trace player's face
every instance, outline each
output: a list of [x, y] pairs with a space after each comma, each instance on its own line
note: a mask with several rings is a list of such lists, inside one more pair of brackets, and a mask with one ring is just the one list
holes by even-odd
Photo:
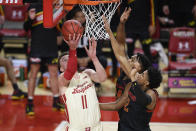
[[138, 84], [142, 85], [142, 86], [146, 84], [146, 85], [149, 84], [148, 79], [148, 71], [147, 70], [145, 71], [144, 72], [140, 74], [141, 73], [136, 73], [136, 77], [135, 75], [136, 79], [137, 83], [138, 81]]
[[82, 11], [80, 11], [76, 13], [74, 19], [78, 21], [83, 25], [84, 24], [86, 20], [84, 15]]
[[66, 70], [67, 67], [68, 55], [64, 55], [60, 60], [60, 65], [61, 65], [60, 69], [62, 72]]
[[137, 55], [134, 55], [128, 60], [131, 65], [133, 65], [133, 69], [134, 68], [139, 72], [141, 69], [141, 65], [138, 60]]

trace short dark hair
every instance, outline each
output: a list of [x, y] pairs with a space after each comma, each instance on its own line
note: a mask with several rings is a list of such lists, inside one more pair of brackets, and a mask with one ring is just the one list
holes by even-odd
[[[144, 72], [146, 70], [151, 66], [152, 66], [151, 62], [150, 61], [144, 54], [138, 53], [137, 52], [137, 56], [136, 56], [138, 60], [138, 61], [140, 64], [142, 69], [141, 69], [140, 73]], [[123, 79], [126, 75], [122, 69], [121, 70], [120, 74], [119, 79]]]
[[145, 71], [146, 70], [151, 66], [152, 66], [151, 62], [150, 61], [147, 56], [146, 56], [143, 54], [137, 53], [137, 57], [138, 61], [141, 65], [142, 69], [141, 69], [140, 73]]
[[148, 74], [149, 84], [149, 88], [153, 89], [154, 88], [158, 88], [159, 87], [161, 82], [162, 82], [162, 77], [161, 72], [157, 69], [156, 69], [151, 66], [151, 67], [148, 68]]
[[74, 19], [72, 18], [75, 17], [76, 13], [78, 12], [82, 12], [81, 7], [80, 9], [79, 5], [75, 5], [73, 8], [73, 9], [70, 10], [66, 16], [66, 20]]
[[58, 58], [58, 69], [60, 72], [60, 60], [63, 56], [68, 55], [70, 54], [68, 52], [64, 52], [60, 54]]

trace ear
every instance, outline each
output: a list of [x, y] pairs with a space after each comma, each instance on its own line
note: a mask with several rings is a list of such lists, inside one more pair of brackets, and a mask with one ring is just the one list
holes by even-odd
[[64, 70], [61, 66], [60, 68], [60, 71], [63, 72], [64, 72]]
[[145, 81], [145, 85], [148, 86], [149, 86], [150, 82], [149, 84], [149, 81]]

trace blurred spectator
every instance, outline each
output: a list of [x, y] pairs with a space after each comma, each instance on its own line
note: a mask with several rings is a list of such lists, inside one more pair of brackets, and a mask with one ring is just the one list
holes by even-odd
[[1, 66], [5, 67], [7, 74], [8, 77], [12, 84], [12, 86], [14, 90], [11, 98], [13, 99], [11, 100], [17, 100], [22, 99], [26, 97], [27, 97], [27, 93], [25, 93], [18, 87], [17, 80], [14, 73], [14, 68], [11, 61], [5, 58], [1, 57], [0, 58], [0, 66]]
[[53, 95], [53, 109], [58, 110], [63, 110], [63, 106], [60, 103], [58, 85], [58, 65], [57, 67], [58, 56], [57, 37], [58, 33], [57, 28], [44, 28], [43, 25], [43, 14], [43, 9], [42, 0], [38, 0], [40, 1], [37, 3], [30, 4], [30, 6], [28, 10], [28, 18], [26, 22], [25, 20], [24, 27], [26, 31], [30, 30], [31, 32], [31, 37], [30, 58], [30, 72], [28, 82], [28, 101], [26, 107], [26, 111], [27, 115], [34, 115], [33, 104], [34, 92], [36, 85], [36, 80], [38, 72], [39, 72], [40, 66], [45, 64], [47, 65], [50, 76], [50, 85]]
[[[0, 58], [0, 66], [1, 66], [5, 67], [7, 74], [8, 77], [12, 84], [12, 86], [14, 90], [11, 98], [14, 100], [22, 99], [26, 97], [27, 97], [27, 93], [25, 93], [20, 89], [19, 88], [17, 82], [17, 80], [14, 73], [14, 68], [11, 61], [5, 58], [1, 57]], [[0, 4], [0, 25], [2, 25], [4, 23], [5, 19], [3, 9], [3, 8]], [[0, 50], [1, 52], [1, 48], [3, 47], [3, 45], [1, 41], [0, 39], [0, 46], [1, 44]]]
[[172, 26], [177, 27], [186, 26], [191, 27], [195, 27], [195, 23], [196, 25], [194, 18], [196, 18], [196, 0], [162, 0], [163, 2], [163, 8], [162, 6], [163, 14], [166, 16], [168, 16], [168, 20], [166, 18], [165, 21], [167, 21], [171, 19], [172, 21], [173, 19], [174, 25]]

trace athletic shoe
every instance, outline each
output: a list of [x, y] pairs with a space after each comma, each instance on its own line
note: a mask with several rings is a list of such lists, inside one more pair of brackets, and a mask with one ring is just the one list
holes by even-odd
[[58, 111], [64, 111], [65, 110], [65, 106], [59, 102], [53, 102], [53, 110]]
[[17, 100], [22, 99], [27, 97], [27, 93], [24, 92], [19, 89], [18, 90], [14, 90], [14, 91], [11, 98], [13, 99], [11, 100]]
[[32, 116], [36, 113], [34, 113], [34, 108], [33, 104], [26, 104], [26, 114], [30, 116]]

